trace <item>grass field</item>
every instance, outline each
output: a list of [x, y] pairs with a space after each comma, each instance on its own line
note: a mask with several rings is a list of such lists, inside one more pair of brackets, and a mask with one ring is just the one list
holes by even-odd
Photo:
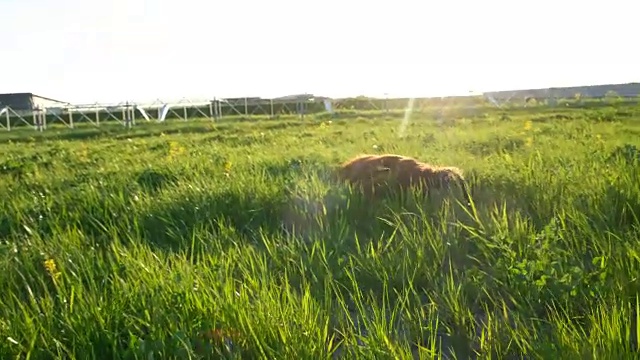
[[[353, 116], [214, 123], [199, 121], [141, 125], [128, 130], [116, 125], [99, 128], [49, 129], [42, 133], [26, 129], [0, 134], [0, 359], [131, 359], [210, 358], [329, 359], [333, 357], [379, 359], [421, 358], [542, 359], [637, 359], [640, 339], [640, 169], [636, 147], [640, 147], [640, 105], [592, 109], [516, 109], [460, 116], [450, 110], [443, 122], [415, 113], [402, 133], [402, 116]], [[467, 212], [452, 199], [434, 203], [418, 195], [389, 198], [377, 206], [326, 179], [333, 166], [359, 153], [401, 153], [437, 164], [458, 166], [465, 170], [473, 191], [475, 211]]]

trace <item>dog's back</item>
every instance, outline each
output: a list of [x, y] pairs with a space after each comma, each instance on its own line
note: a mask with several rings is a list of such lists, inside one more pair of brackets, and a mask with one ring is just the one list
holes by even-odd
[[392, 187], [408, 188], [419, 183], [426, 185], [427, 189], [448, 188], [454, 184], [461, 185], [464, 189], [466, 198], [470, 202], [470, 197], [462, 171], [455, 167], [440, 167], [421, 162], [411, 157], [393, 154], [374, 155], [364, 154], [353, 158], [343, 163], [338, 171], [338, 178], [343, 181], [347, 181], [353, 184], [363, 186], [367, 192], [372, 191], [379, 192], [385, 188]]

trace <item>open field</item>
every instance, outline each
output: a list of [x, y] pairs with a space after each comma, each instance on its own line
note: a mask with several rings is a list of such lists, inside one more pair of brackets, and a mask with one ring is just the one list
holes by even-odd
[[[134, 359], [209, 358], [329, 359], [333, 357], [377, 359], [409, 358], [554, 359], [636, 359], [640, 340], [640, 161], [633, 147], [640, 148], [640, 105], [586, 109], [545, 108], [497, 110], [473, 114], [448, 111], [442, 123], [425, 114], [414, 114], [403, 133], [402, 114], [329, 117], [215, 123], [202, 121], [150, 124], [127, 129], [117, 125], [36, 132], [25, 127], [0, 136], [0, 358]], [[473, 187], [476, 213], [467, 213], [453, 199], [437, 205], [419, 196], [392, 198], [375, 207], [343, 186], [333, 186], [327, 181], [331, 167], [361, 152], [403, 154], [436, 164], [461, 166]]]

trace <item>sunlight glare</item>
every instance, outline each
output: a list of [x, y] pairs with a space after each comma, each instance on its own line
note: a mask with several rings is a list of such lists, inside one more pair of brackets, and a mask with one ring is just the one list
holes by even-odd
[[402, 121], [400, 125], [399, 133], [399, 137], [403, 139], [406, 128], [410, 120], [411, 115], [413, 111], [414, 104], [415, 98], [411, 97], [408, 101], [407, 107], [405, 109], [404, 116]]

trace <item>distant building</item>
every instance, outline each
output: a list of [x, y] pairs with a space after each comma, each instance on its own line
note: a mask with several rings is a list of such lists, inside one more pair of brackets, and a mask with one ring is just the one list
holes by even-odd
[[321, 102], [325, 100], [331, 100], [331, 98], [322, 96], [316, 96], [312, 94], [294, 94], [296, 95], [291, 95], [278, 97], [271, 99], [272, 101], [282, 103], [310, 102]]
[[632, 98], [640, 95], [640, 83], [629, 83], [625, 84], [616, 84], [602, 85], [584, 86], [538, 89], [516, 90], [507, 91], [485, 92], [484, 96], [498, 100], [506, 100], [522, 98], [547, 99], [550, 98], [572, 98], [577, 94], [584, 98], [604, 98], [609, 92], [613, 92], [622, 97]]
[[0, 110], [7, 107], [15, 112], [24, 114], [32, 111], [35, 109], [42, 109], [50, 107], [64, 107], [69, 105], [69, 103], [36, 95], [32, 93], [9, 93], [7, 94], [0, 94]]

